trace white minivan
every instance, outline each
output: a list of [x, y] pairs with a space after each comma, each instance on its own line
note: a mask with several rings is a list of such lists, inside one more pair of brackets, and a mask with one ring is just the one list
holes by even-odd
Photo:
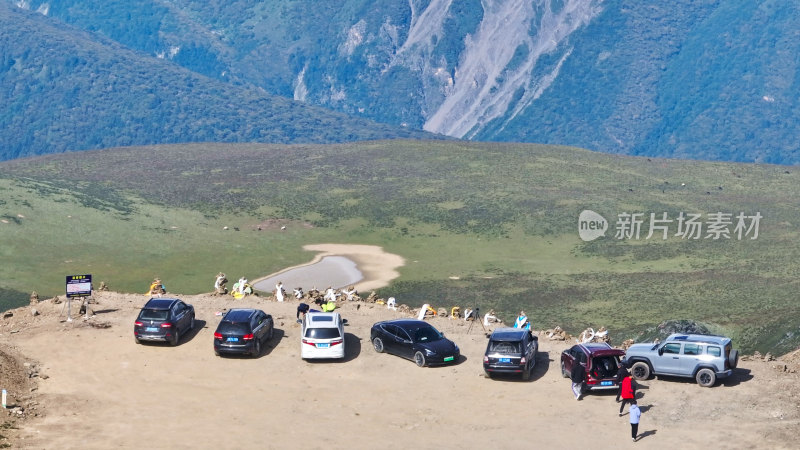
[[338, 312], [308, 312], [304, 317], [302, 324], [301, 347], [301, 358], [306, 359], [336, 359], [344, 358], [345, 354], [345, 343], [343, 325], [343, 320]]

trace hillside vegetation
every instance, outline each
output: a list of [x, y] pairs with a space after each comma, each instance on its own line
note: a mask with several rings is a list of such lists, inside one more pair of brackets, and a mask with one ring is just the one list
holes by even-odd
[[81, 31], [45, 16], [18, 8], [0, 0], [0, 119], [0, 160], [50, 153], [121, 146], [189, 142], [228, 142], [323, 143], [404, 137], [435, 137], [427, 133], [351, 117], [269, 94], [253, 85], [234, 84], [212, 79], [165, 60], [132, 50], [98, 34]]
[[[620, 157], [570, 148], [524, 144], [489, 144], [434, 141], [377, 141], [330, 145], [199, 144], [109, 149], [8, 161], [0, 164], [0, 250], [7, 270], [0, 287], [7, 306], [26, 301], [31, 289], [47, 296], [63, 294], [65, 275], [88, 273], [119, 291], [144, 292], [154, 275], [162, 278], [171, 292], [210, 292], [216, 272], [253, 279], [311, 259], [301, 246], [316, 243], [376, 244], [407, 259], [400, 278], [379, 293], [396, 297], [401, 304], [495, 308], [508, 322], [523, 307], [539, 329], [560, 325], [573, 333], [605, 325], [616, 338], [639, 336], [667, 319], [687, 319], [702, 322], [715, 332], [732, 334], [744, 350], [787, 351], [800, 345], [800, 308], [795, 297], [798, 287], [798, 175], [787, 167]], [[762, 215], [757, 237], [682, 239], [674, 236], [678, 225], [671, 224], [669, 239], [647, 238], [647, 221], [639, 239], [615, 239], [616, 218], [623, 213], [667, 214], [672, 220], [685, 213]], [[578, 215], [589, 208], [609, 221], [607, 236], [587, 243], [578, 238]]]

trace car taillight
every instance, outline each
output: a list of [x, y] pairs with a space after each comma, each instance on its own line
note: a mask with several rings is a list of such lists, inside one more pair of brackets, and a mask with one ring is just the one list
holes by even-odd
[[526, 364], [526, 358], [524, 357], [523, 356], [520, 360], [520, 364]]
[[172, 326], [172, 324], [170, 323], [164, 323], [159, 326], [162, 328], [171, 328]]
[[135, 324], [135, 326], [143, 326], [143, 323], [139, 321], [136, 321]]
[[315, 346], [315, 343], [307, 340], [308, 339], [302, 339], [302, 343], [305, 344], [313, 346]]
[[254, 339], [254, 336], [251, 332], [250, 334], [246, 334], [243, 336], [243, 340], [250, 340]]
[[484, 363], [488, 363], [489, 361], [489, 357], [485, 355], [484, 354], [484, 358], [483, 359]]
[[330, 346], [334, 346], [337, 345], [342, 344], [343, 340], [342, 339], [338, 339], [330, 342]]
[[214, 338], [216, 339], [220, 339], [220, 340], [224, 337], [218, 332], [214, 332]]

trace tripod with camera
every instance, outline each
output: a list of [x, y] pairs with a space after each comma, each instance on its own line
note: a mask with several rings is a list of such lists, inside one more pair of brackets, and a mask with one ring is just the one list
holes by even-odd
[[[479, 322], [485, 334], [487, 331], [483, 323], [480, 318], [480, 308], [478, 307], [474, 307], [476, 308], [469, 313], [472, 318], [472, 320], [468, 328], [468, 329], [467, 333], [469, 334], [475, 322]], [[468, 317], [465, 319], [469, 319], [469, 315]]]

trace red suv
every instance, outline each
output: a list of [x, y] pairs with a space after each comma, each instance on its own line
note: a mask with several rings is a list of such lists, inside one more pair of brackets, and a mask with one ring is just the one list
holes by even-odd
[[582, 362], [586, 364], [586, 379], [585, 390], [608, 389], [617, 389], [621, 381], [617, 376], [617, 372], [620, 365], [620, 358], [626, 354], [623, 350], [612, 348], [608, 343], [588, 343], [584, 344], [577, 344], [561, 353], [561, 369], [563, 377], [569, 377], [573, 366], [576, 362]]

